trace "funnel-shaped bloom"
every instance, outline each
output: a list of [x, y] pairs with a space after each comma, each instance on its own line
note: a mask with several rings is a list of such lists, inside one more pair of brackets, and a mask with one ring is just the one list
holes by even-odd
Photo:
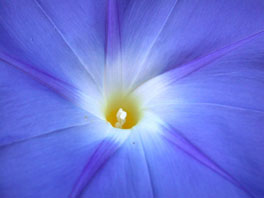
[[87, 198], [264, 198], [264, 19], [264, 0], [198, 1], [152, 0], [3, 0], [0, 3], [0, 198]]

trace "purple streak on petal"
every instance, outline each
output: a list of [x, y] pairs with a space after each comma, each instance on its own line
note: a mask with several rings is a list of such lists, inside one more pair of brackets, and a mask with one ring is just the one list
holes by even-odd
[[183, 65], [178, 68], [173, 69], [166, 72], [162, 74], [144, 82], [139, 86], [134, 89], [143, 88], [144, 90], [144, 86], [149, 86], [146, 84], [150, 83], [154, 83], [155, 81], [159, 82], [162, 78], [164, 83], [163, 86], [168, 86], [168, 85], [184, 78], [188, 76], [215, 61], [231, 52], [249, 42], [254, 39], [264, 35], [264, 31], [259, 31], [261, 32], [256, 33], [236, 42], [229, 45], [225, 47], [215, 51], [211, 53], [206, 56], [204, 56], [191, 62]]
[[75, 198], [80, 197], [84, 189], [89, 183], [93, 177], [104, 165], [115, 153], [122, 145], [124, 143], [128, 136], [128, 134], [123, 134], [121, 135], [115, 131], [116, 135], [115, 133], [113, 136], [107, 138], [100, 143], [98, 145], [91, 157], [89, 159], [81, 174], [77, 180], [77, 181], [74, 186], [70, 195], [70, 198]]
[[107, 6], [106, 25], [105, 23], [106, 29], [105, 54], [105, 87], [107, 88], [109, 84], [110, 83], [114, 83], [115, 87], [117, 85], [121, 85], [122, 83], [122, 69], [121, 48], [121, 40], [120, 27], [119, 10], [118, 5], [116, 0], [108, 0], [107, 2]]
[[17, 60], [14, 58], [4, 53], [1, 53], [0, 51], [0, 60], [24, 72], [32, 77], [39, 82], [40, 82], [45, 85], [52, 88], [55, 92], [59, 94], [63, 94], [63, 91], [61, 90], [73, 89], [75, 89], [66, 83], [60, 80], [53, 76], [30, 65]]
[[243, 191], [249, 196], [253, 198], [255, 197], [229, 173], [222, 168], [211, 159], [204, 153], [194, 145], [178, 131], [174, 128], [173, 127], [168, 125], [168, 128], [167, 126], [165, 127], [164, 125], [164, 133], [162, 133], [165, 139], [187, 154], [194, 159], [219, 175]]
[[[264, 5], [262, 0], [258, 0], [251, 2], [244, 2], [241, 4], [239, 0], [211, 2], [195, 0], [193, 1], [179, 1], [176, 7], [152, 49], [149, 55], [148, 60], [144, 66], [137, 81], [137, 85], [146, 80], [160, 73], [177, 67], [225, 46], [249, 35], [262, 30], [264, 26], [262, 10]], [[121, 35], [125, 40], [126, 47], [131, 48], [133, 60], [140, 56], [140, 54], [144, 56], [144, 52], [151, 42], [153, 36], [159, 29], [162, 22], [164, 22], [160, 20], [170, 12], [165, 6], [173, 7], [170, 1], [134, 0], [131, 6], [129, 6], [132, 11], [128, 17], [124, 15], [124, 34]], [[134, 71], [137, 64], [133, 63], [129, 65]], [[126, 57], [130, 58], [131, 54]], [[153, 29], [152, 24], [155, 24]], [[141, 35], [148, 35], [147, 37]]]
[[[0, 7], [0, 23], [0, 45], [1, 51], [11, 55], [18, 60], [31, 64], [33, 66], [73, 85], [77, 88], [85, 92], [87, 85], [94, 84], [85, 68], [96, 77], [97, 82], [102, 86], [103, 78], [103, 54], [104, 32], [101, 30], [97, 31], [104, 22], [104, 16], [96, 20], [97, 25], [93, 25], [95, 19], [94, 12], [99, 14], [104, 12], [98, 12], [99, 6], [95, 5], [96, 3], [89, 1], [81, 0], [77, 2], [72, 0], [62, 3], [61, 0], [38, 0], [45, 11], [46, 16], [36, 3], [27, 0], [15, 1], [9, 2], [4, 2]], [[85, 65], [81, 64], [76, 55], [78, 55]], [[48, 15], [52, 20], [52, 23], [47, 17]], [[103, 34], [96, 34], [101, 31]], [[58, 34], [58, 29], [62, 34]], [[89, 12], [89, 17], [86, 16]]]
[[120, 26], [119, 11], [116, 0], [108, 0], [107, 9], [106, 28], [106, 38], [105, 47], [106, 61], [110, 61], [117, 56], [119, 52], [121, 47], [120, 34]]
[[91, 115], [86, 111], [78, 107], [51, 90], [20, 70], [0, 60], [0, 113], [0, 144], [4, 145], [23, 140], [43, 134], [77, 125], [81, 125], [87, 123], [88, 119], [90, 122]]
[[[94, 114], [95, 115], [97, 114], [91, 110], [90, 110], [85, 107], [90, 105], [84, 104], [87, 102], [83, 99], [85, 98], [89, 98], [88, 96], [84, 95], [81, 91], [69, 84], [39, 69], [28, 64], [22, 62], [4, 53], [0, 52], [0, 60], [24, 72], [32, 77], [42, 84], [50, 88], [56, 92], [56, 93], [70, 101], [82, 107], [89, 112]], [[93, 103], [96, 104], [96, 102]]]
[[32, 139], [5, 147], [1, 147], [0, 152], [0, 159], [1, 163], [0, 168], [0, 198], [35, 198], [39, 197], [46, 198], [69, 198], [69, 195], [74, 184], [87, 160], [87, 156], [91, 156], [97, 144], [105, 138], [105, 132], [107, 128], [101, 120], [100, 122], [93, 123], [83, 126], [79, 126], [62, 129], [56, 133], [44, 135]]
[[244, 44], [245, 44], [258, 37], [264, 35], [264, 31], [263, 31], [256, 33], [245, 38], [241, 40], [231, 44], [208, 55], [204, 57], [202, 57], [187, 64], [186, 64], [179, 68], [173, 69], [174, 70], [167, 72], [171, 75], [173, 75], [174, 79], [171, 81], [173, 82], [177, 81], [199, 70], [203, 67], [208, 65], [209, 64], [231, 52]]

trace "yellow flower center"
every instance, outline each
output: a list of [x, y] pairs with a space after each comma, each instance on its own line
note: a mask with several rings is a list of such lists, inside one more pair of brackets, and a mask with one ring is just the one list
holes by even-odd
[[137, 99], [130, 95], [128, 96], [123, 95], [125, 94], [118, 93], [108, 98], [106, 106], [105, 109], [105, 117], [106, 119], [113, 127], [123, 129], [129, 129], [133, 127], [137, 124], [141, 117], [141, 113]]

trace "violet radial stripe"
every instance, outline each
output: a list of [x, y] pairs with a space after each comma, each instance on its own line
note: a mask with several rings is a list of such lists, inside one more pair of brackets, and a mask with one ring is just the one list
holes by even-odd
[[107, 6], [106, 25], [105, 23], [106, 29], [106, 36], [105, 49], [106, 57], [107, 59], [111, 59], [118, 55], [119, 55], [120, 50], [121, 46], [121, 42], [120, 37], [121, 37], [120, 24], [119, 14], [118, 5], [116, 1], [117, 0], [108, 0]]
[[261, 36], [264, 36], [264, 30], [259, 32], [258, 32], [247, 37], [243, 39], [226, 46], [211, 53], [205, 56], [201, 57], [181, 66], [168, 71], [157, 76], [151, 79], [144, 82], [140, 85], [133, 90], [135, 90], [148, 85], [145, 84], [151, 83], [162, 80], [164, 82], [163, 86], [167, 86], [170, 84], [182, 79], [191, 74], [197, 71], [215, 61], [224, 56], [228, 54], [234, 50], [255, 39]]
[[168, 127], [163, 125], [164, 129], [164, 133], [162, 133], [163, 137], [179, 149], [190, 156], [192, 158], [216, 173], [225, 179], [244, 192], [251, 198], [255, 197], [230, 174], [222, 168], [205, 154], [194, 145], [178, 131], [174, 128], [168, 125]]
[[[86, 104], [79, 104], [81, 100], [83, 102], [82, 98], [89, 98], [89, 96], [84, 94], [80, 90], [73, 86], [59, 79], [54, 76], [43, 71], [29, 64], [24, 63], [2, 52], [0, 52], [0, 61], [2, 61], [6, 63], [11, 66], [12, 66], [21, 71], [27, 74], [38, 82], [54, 91], [59, 95], [71, 102], [78, 105], [79, 106], [84, 107], [82, 106]], [[94, 112], [89, 112], [92, 113]]]
[[51, 75], [37, 68], [16, 59], [4, 53], [0, 52], [0, 60], [10, 65], [15, 67], [15, 68], [20, 70], [29, 75], [36, 80], [42, 84], [51, 88], [57, 92], [58, 93], [62, 94], [62, 91], [68, 90], [65, 92], [71, 92], [74, 88], [65, 82], [62, 81], [54, 76]]
[[225, 47], [215, 51], [212, 53], [206, 56], [200, 58], [182, 66], [183, 67], [177, 68], [176, 68], [164, 74], [169, 76], [171, 77], [167, 77], [172, 80], [169, 83], [177, 81], [187, 76], [200, 69], [214, 61], [222, 57], [236, 49], [243, 45], [260, 36], [264, 36], [264, 30], [260, 32], [256, 33], [236, 42], [233, 43]]
[[[119, 12], [118, 4], [116, 0], [108, 0], [107, 3], [106, 17], [105, 28], [106, 30], [105, 35], [105, 86], [107, 86], [109, 82], [109, 80], [111, 81], [116, 80], [114, 81], [122, 82], [122, 65], [121, 44], [121, 36]], [[115, 76], [115, 79], [109, 79], [107, 78], [114, 76]], [[119, 83], [120, 85], [123, 83]]]
[[70, 195], [70, 198], [75, 198], [79, 197], [92, 179], [95, 175], [106, 163], [115, 153], [122, 145], [124, 143], [128, 136], [128, 134], [125, 135], [125, 137], [119, 137], [119, 136], [118, 132], [116, 134], [110, 137], [108, 137], [98, 144], [98, 145], [94, 152], [88, 160], [88, 161], [83, 170], [81, 174], [77, 180], [74, 186]]

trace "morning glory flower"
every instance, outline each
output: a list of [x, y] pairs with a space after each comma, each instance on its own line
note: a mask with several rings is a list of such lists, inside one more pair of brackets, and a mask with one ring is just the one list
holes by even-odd
[[121, 198], [258, 198], [264, 197], [264, 63], [264, 2], [260, 0], [201, 1], [153, 0], [14, 0], [6, 1], [2, 0], [0, 4], [0, 198], [62, 198], [66, 197]]

